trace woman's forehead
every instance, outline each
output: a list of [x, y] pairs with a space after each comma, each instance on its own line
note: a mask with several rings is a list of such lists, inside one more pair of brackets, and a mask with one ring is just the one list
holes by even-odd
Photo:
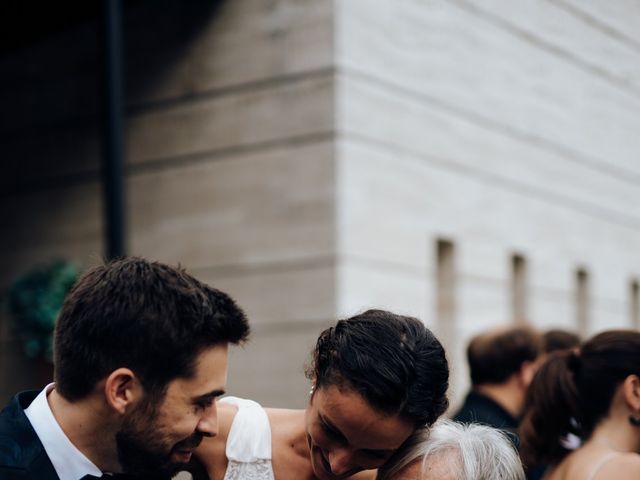
[[396, 415], [386, 415], [373, 408], [360, 394], [352, 390], [340, 389], [334, 386], [326, 386], [314, 393], [313, 404], [322, 420], [334, 429], [338, 430], [352, 446], [363, 449], [382, 450], [396, 450], [414, 430], [413, 425]]

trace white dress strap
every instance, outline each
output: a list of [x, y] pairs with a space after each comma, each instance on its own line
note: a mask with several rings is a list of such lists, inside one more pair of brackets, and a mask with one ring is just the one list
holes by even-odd
[[220, 402], [236, 406], [238, 410], [233, 420], [226, 443], [226, 456], [228, 460], [228, 466], [223, 480], [274, 480], [271, 459], [272, 455], [271, 432], [269, 420], [263, 408], [255, 401], [231, 397], [224, 397]]
[[612, 459], [620, 454], [619, 452], [610, 452], [602, 458], [600, 460], [596, 465], [592, 471], [590, 477], [589, 475], [588, 480], [594, 480], [597, 474], [606, 463]]

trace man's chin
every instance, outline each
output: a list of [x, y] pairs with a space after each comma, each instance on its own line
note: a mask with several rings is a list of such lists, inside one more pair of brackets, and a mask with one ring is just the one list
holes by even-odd
[[163, 457], [158, 455], [146, 457], [143, 462], [141, 456], [137, 457], [134, 461], [122, 462], [124, 473], [135, 476], [142, 476], [145, 478], [159, 478], [170, 477], [178, 471], [183, 469], [183, 465], [179, 463], [177, 458], [173, 458], [173, 454], [168, 454]]

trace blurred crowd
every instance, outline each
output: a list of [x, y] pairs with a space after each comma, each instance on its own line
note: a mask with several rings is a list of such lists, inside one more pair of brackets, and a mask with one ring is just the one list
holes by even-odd
[[[492, 329], [473, 337], [466, 348], [471, 387], [462, 404], [452, 417], [456, 423], [447, 420], [435, 423], [431, 435], [426, 434], [419, 449], [407, 447], [408, 457], [399, 458], [394, 465], [381, 470], [380, 479], [449, 479], [453, 480], [526, 478], [530, 480], [581, 480], [637, 478], [640, 444], [640, 379], [637, 375], [640, 363], [640, 333], [629, 330], [614, 330], [603, 332], [583, 342], [575, 332], [559, 329], [539, 332], [527, 325]], [[441, 447], [443, 437], [449, 438], [446, 448]], [[514, 448], [505, 448], [509, 442]]]

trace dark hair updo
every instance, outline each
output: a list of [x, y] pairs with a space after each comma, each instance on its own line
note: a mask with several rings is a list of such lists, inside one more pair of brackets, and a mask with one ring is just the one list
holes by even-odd
[[443, 347], [431, 331], [415, 318], [398, 315], [382, 310], [369, 310], [361, 314], [339, 322], [334, 326], [323, 331], [318, 339], [307, 375], [315, 384], [316, 389], [332, 385], [356, 391], [374, 408], [386, 414], [397, 415], [416, 426], [431, 425], [444, 413], [448, 406], [447, 393], [449, 372], [448, 364]]
[[611, 330], [595, 336], [584, 344], [580, 352], [566, 351], [552, 354], [535, 376], [528, 392], [523, 420], [520, 427], [522, 456], [525, 463], [530, 465], [542, 463], [553, 464], [561, 460], [568, 452], [560, 440], [568, 433], [578, 434], [584, 439], [589, 437], [597, 425], [608, 413], [615, 393], [620, 384], [630, 375], [640, 375], [640, 333], [632, 330]]

